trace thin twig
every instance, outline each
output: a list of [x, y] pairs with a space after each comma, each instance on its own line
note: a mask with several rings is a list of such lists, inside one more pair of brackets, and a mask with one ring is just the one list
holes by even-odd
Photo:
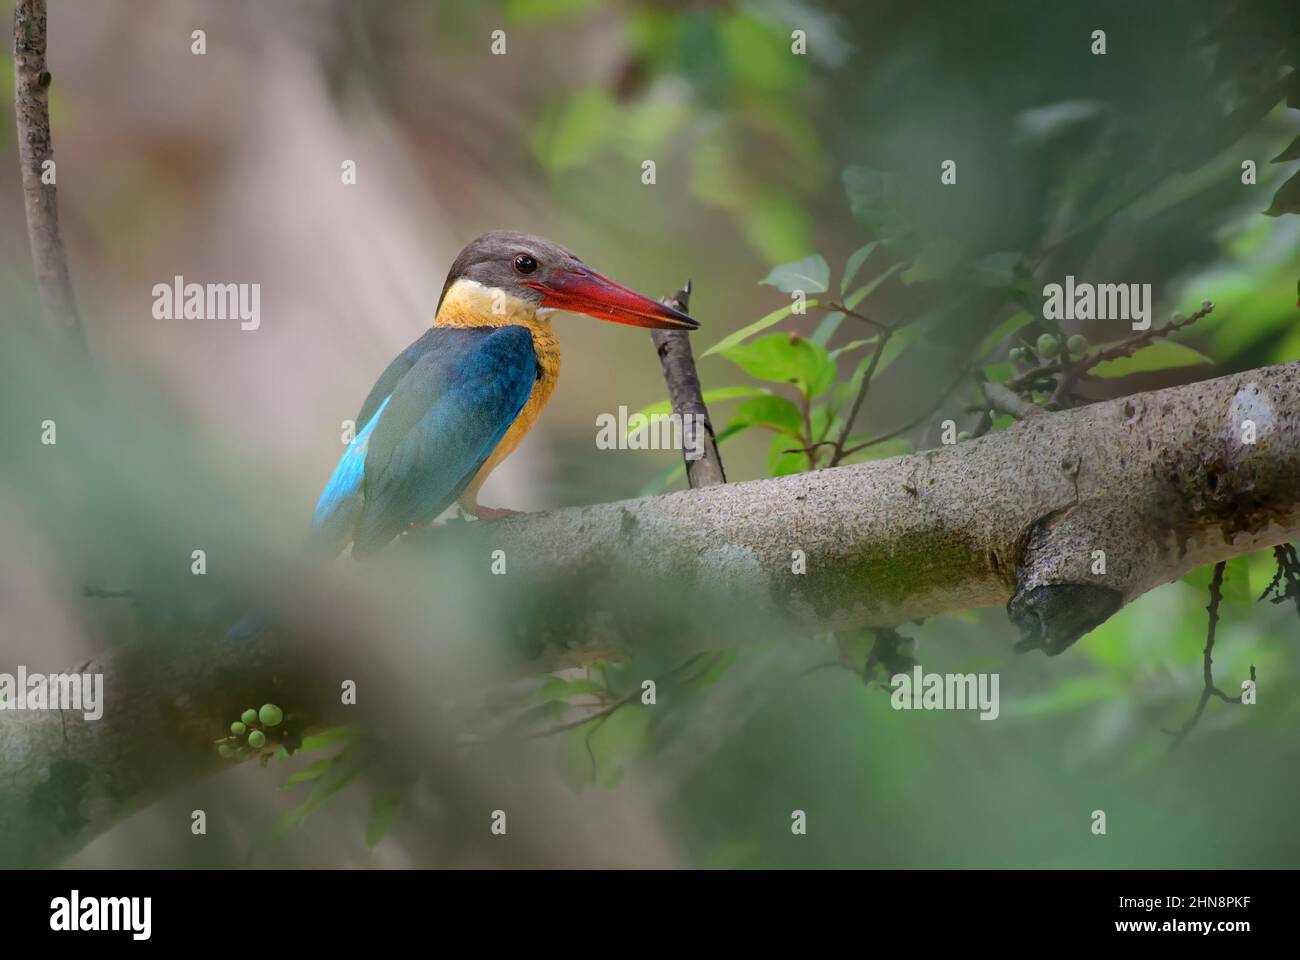
[[[580, 718], [527, 734], [523, 739], [537, 739], [551, 736], [580, 727], [594, 720], [604, 720], [621, 708], [640, 698], [643, 690], [638, 686], [625, 696], [594, 712], [585, 715]], [[678, 675], [703, 658], [713, 655], [710, 651], [706, 651], [694, 654], [654, 680], [656, 686]]]
[[1004, 385], [1007, 389], [1018, 392], [1033, 386], [1038, 381], [1061, 375], [1053, 401], [1063, 399], [1061, 384], [1067, 384], [1066, 388], [1080, 377], [1087, 376], [1087, 371], [1102, 362], [1127, 357], [1156, 340], [1170, 335], [1193, 324], [1213, 312], [1214, 304], [1207, 302], [1202, 308], [1181, 320], [1172, 321], [1160, 328], [1153, 328], [1128, 338], [1113, 346], [1072, 361], [1068, 357], [1030, 369], [1009, 380]]
[[[1206, 644], [1203, 655], [1203, 689], [1194, 713], [1178, 731], [1164, 730], [1174, 738], [1169, 750], [1176, 749], [1199, 721], [1210, 698], [1215, 695], [1226, 703], [1242, 704], [1242, 696], [1231, 697], [1216, 686], [1213, 675], [1213, 652], [1220, 605], [1222, 598], [1222, 584], [1227, 562], [1221, 561], [1215, 565], [1209, 588], [1210, 600], [1206, 608], [1209, 615]], [[1255, 667], [1251, 666], [1251, 680], [1255, 681]]]
[[884, 327], [878, 336], [874, 351], [850, 410], [833, 445], [834, 449], [829, 463], [831, 467], [837, 466], [845, 456], [844, 447], [855, 421], [868, 393], [870, 386], [886, 345], [892, 333], [891, 329]]
[[799, 390], [798, 405], [803, 425], [804, 436], [802, 437], [808, 445], [809, 467], [814, 470], [817, 466], [817, 457], [813, 446], [814, 440], [811, 419], [811, 398]]
[[893, 327], [886, 323], [875, 319], [846, 306], [842, 303], [833, 301], [821, 306], [823, 310], [834, 313], [838, 312], [872, 326], [882, 333], [890, 333], [895, 332], [897, 328]]
[[[829, 444], [833, 449], [829, 467], [837, 466], [847, 455], [844, 448], [866, 397], [887, 343], [892, 335], [907, 324], [908, 320], [893, 326], [861, 313], [840, 302], [831, 302], [822, 308], [830, 311], [838, 312], [874, 327], [879, 332], [872, 355], [850, 410], [835, 441]], [[813, 458], [815, 449], [826, 444], [822, 442], [813, 443], [810, 435], [809, 457]]]
[[[688, 334], [684, 331], [651, 329], [651, 336], [657, 350], [668, 391], [672, 412], [682, 418], [683, 454], [689, 487], [694, 488], [726, 483], [726, 478], [714, 431], [703, 396]], [[692, 286], [689, 280], [676, 294], [660, 299], [663, 304], [688, 313]], [[697, 448], [703, 452], [699, 459], [691, 459], [686, 455]]]
[[875, 437], [844, 450], [843, 457], [847, 457], [863, 449], [896, 437], [910, 430], [929, 419], [968, 375], [970, 371], [969, 366], [964, 366], [958, 375], [938, 397], [933, 405], [924, 413], [901, 426], [887, 433]]

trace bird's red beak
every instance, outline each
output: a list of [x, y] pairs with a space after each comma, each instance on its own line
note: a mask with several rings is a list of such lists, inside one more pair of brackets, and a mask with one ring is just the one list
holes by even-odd
[[698, 330], [699, 324], [690, 316], [622, 286], [586, 267], [578, 267], [555, 275], [544, 280], [524, 281], [524, 284], [541, 292], [543, 306], [582, 313], [600, 319], [646, 328], [686, 330]]

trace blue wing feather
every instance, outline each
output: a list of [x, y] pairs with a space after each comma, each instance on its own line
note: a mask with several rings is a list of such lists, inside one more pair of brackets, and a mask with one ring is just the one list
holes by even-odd
[[495, 328], [435, 328], [402, 356], [410, 356], [417, 345], [422, 348], [342, 456], [316, 507], [310, 539], [331, 544], [337, 552], [351, 538], [354, 556], [360, 557], [383, 546], [409, 525], [433, 519], [454, 501], [498, 445], [531, 394], [536, 374], [536, 358], [530, 331], [520, 325]]
[[385, 396], [370, 420], [353, 439], [332, 474], [315, 508], [312, 523], [313, 537], [335, 543], [340, 550], [343, 543], [337, 543], [338, 539], [346, 536], [361, 504], [360, 499], [368, 441], [390, 399]]

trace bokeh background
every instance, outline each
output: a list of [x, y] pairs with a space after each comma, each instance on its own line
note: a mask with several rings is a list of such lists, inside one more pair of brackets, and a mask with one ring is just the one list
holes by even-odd
[[[98, 407], [40, 347], [14, 140], [11, 50], [0, 56], [0, 222], [4, 467], [0, 480], [0, 667], [59, 670], [136, 633], [143, 618], [157, 635], [238, 610], [238, 591], [285, 562], [340, 451], [340, 432], [385, 364], [429, 323], [451, 258], [479, 231], [508, 227], [554, 238], [615, 279], [657, 297], [692, 279], [697, 351], [790, 301], [762, 280], [773, 267], [820, 253], [837, 292], [847, 258], [871, 240], [887, 240], [859, 268], [857, 285], [887, 274], [866, 305], [879, 318], [928, 317], [924, 331], [874, 385], [859, 433], [880, 433], [923, 412], [962, 363], [1004, 361], [971, 354], [1015, 310], [1041, 308], [1040, 285], [1063, 277], [1153, 284], [1157, 322], [1212, 298], [1216, 312], [1180, 339], [1212, 362], [1152, 371], [1112, 384], [1114, 395], [1300, 357], [1300, 198], [1279, 189], [1297, 171], [1300, 88], [1276, 92], [1300, 62], [1300, 15], [1292, 3], [746, 2], [315, 0], [54, 0], [50, 14], [51, 104], [62, 220], [92, 355], [116, 402]], [[561, 735], [507, 745], [475, 761], [508, 781], [547, 829], [545, 862], [571, 866], [1296, 866], [1300, 845], [1293, 800], [1300, 785], [1300, 627], [1294, 607], [1253, 602], [1273, 573], [1268, 553], [1235, 567], [1214, 664], [1228, 690], [1257, 666], [1260, 704], [1246, 710], [1212, 702], [1195, 733], [1172, 755], [1166, 733], [1189, 716], [1199, 695], [1207, 576], [1153, 590], [1056, 659], [1012, 655], [1013, 629], [998, 609], [904, 627], [927, 670], [1000, 672], [1002, 718], [892, 711], [887, 695], [844, 669], [809, 670], [832, 657], [825, 640], [752, 642], [653, 716], [621, 721], [599, 736], [593, 784], [582, 759], [591, 744]], [[272, 837], [267, 825], [303, 797], [284, 783], [297, 761], [262, 771], [251, 764], [187, 787], [100, 837], [72, 862], [84, 866], [491, 866], [492, 854], [443, 842], [436, 782], [413, 788], [391, 833], [370, 847], [363, 831], [373, 786], [358, 779], [295, 831]], [[527, 510], [599, 502], [680, 484], [674, 452], [597, 450], [596, 415], [660, 401], [665, 390], [645, 332], [562, 316], [563, 378], [542, 423], [485, 488], [482, 502]], [[261, 283], [261, 330], [241, 332], [237, 321], [155, 321], [150, 288], [179, 274], [188, 281]], [[354, 643], [418, 679], [420, 643], [449, 619], [445, 608], [403, 605], [401, 626]], [[759, 478], [774, 469], [772, 436], [755, 428], [723, 444], [730, 479]], [[846, 193], [846, 169], [888, 171], [898, 203], [885, 222]], [[972, 391], [959, 391], [905, 439], [914, 449], [935, 445], [942, 418], [974, 423]], [[758, 384], [717, 354], [699, 362], [706, 389]], [[193, 543], [212, 544], [213, 574], [199, 587], [188, 573]], [[60, 420], [58, 462], [33, 439], [46, 415]], [[203, 806], [215, 825], [202, 845], [189, 836], [187, 811]], [[774, 328], [812, 336], [827, 315], [815, 309]], [[136, 591], [137, 605], [85, 598], [84, 585]], [[1102, 342], [1118, 334], [1100, 324], [1063, 329]], [[790, 835], [790, 810], [809, 811], [809, 835]], [[1106, 810], [1110, 834], [1093, 837], [1089, 814]], [[939, 184], [940, 162], [957, 161], [957, 186]], [[1258, 185], [1241, 184], [1242, 160], [1258, 164]], [[206, 30], [207, 54], [191, 54], [192, 30]], [[1107, 54], [1089, 52], [1096, 29], [1107, 31]], [[807, 54], [791, 53], [791, 31], [805, 31]], [[492, 31], [505, 30], [506, 55], [491, 54]], [[642, 161], [655, 160], [656, 183], [642, 183]], [[339, 177], [345, 160], [356, 161], [355, 186]]]

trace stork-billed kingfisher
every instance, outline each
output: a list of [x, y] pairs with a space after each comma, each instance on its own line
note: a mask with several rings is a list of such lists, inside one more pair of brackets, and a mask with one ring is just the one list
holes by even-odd
[[552, 309], [580, 312], [596, 318], [647, 328], [693, 330], [699, 324], [688, 315], [612, 282], [552, 241], [512, 231], [493, 231], [477, 237], [460, 252], [448, 272], [432, 326], [392, 361], [370, 391], [355, 422], [358, 429], [316, 504], [309, 542], [335, 556], [350, 544], [357, 560], [375, 552], [411, 526], [430, 522], [454, 502], [481, 520], [511, 513], [477, 505], [477, 493], [491, 471], [517, 447], [552, 395], [558, 380], [560, 353], [549, 315]]

